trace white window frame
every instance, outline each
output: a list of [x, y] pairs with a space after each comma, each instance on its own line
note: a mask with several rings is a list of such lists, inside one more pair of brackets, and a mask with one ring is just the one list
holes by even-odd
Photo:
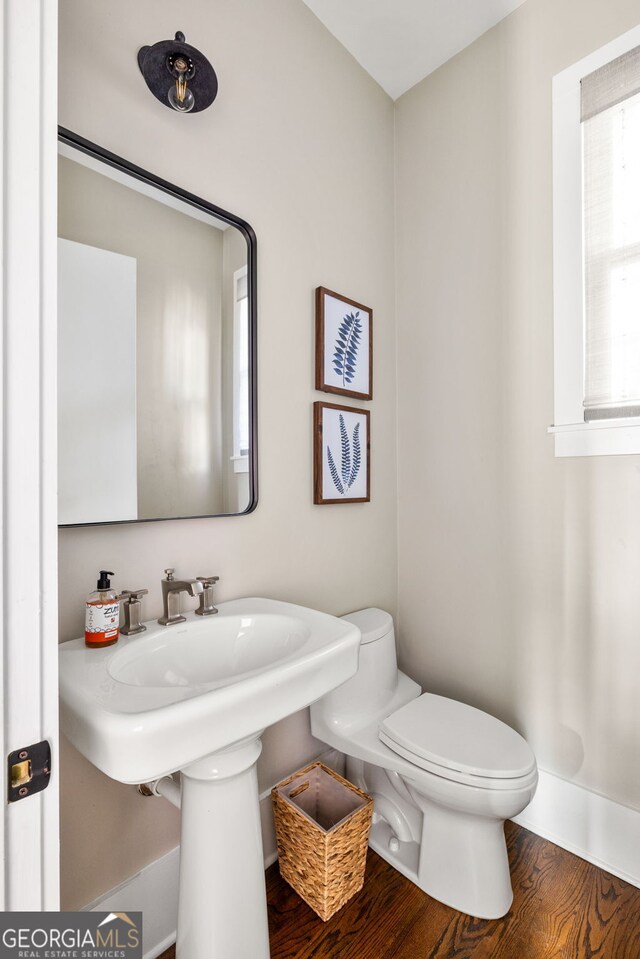
[[580, 79], [640, 45], [640, 26], [629, 31], [560, 73], [553, 78], [553, 201], [554, 314], [554, 424], [548, 431], [554, 435], [555, 455], [559, 457], [640, 453], [640, 416], [603, 421], [584, 422], [584, 325], [582, 139]]
[[[233, 454], [232, 459], [234, 473], [249, 473], [249, 453], [243, 453], [240, 448], [239, 425], [240, 392], [241, 386], [238, 362], [240, 355], [240, 345], [241, 331], [240, 326], [243, 321], [239, 305], [238, 288], [241, 279], [248, 278], [247, 265], [234, 272], [233, 277], [233, 313], [234, 317], [233, 330]], [[248, 291], [247, 289], [247, 303], [248, 301]]]

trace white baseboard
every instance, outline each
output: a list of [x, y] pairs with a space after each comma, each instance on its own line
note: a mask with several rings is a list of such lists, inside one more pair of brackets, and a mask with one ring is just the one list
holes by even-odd
[[[179, 846], [147, 866], [138, 873], [108, 892], [101, 898], [84, 906], [84, 911], [110, 912], [125, 911], [139, 911], [143, 913], [143, 937], [144, 959], [156, 959], [176, 941], [179, 862]], [[271, 788], [263, 791], [259, 796], [265, 870], [277, 860], [277, 848], [272, 811]], [[332, 749], [317, 758], [340, 773], [344, 773], [344, 756]]]
[[532, 802], [514, 822], [635, 886], [640, 887], [640, 812], [613, 801], [582, 787], [541, 770], [537, 792]]
[[176, 939], [179, 865], [179, 846], [167, 854], [146, 866], [138, 873], [93, 902], [84, 907], [85, 911], [109, 912], [128, 911], [143, 913], [143, 937], [144, 959], [155, 959], [173, 944]]

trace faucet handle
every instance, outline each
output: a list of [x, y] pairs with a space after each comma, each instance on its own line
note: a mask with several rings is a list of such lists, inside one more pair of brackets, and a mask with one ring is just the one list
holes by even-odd
[[202, 584], [203, 590], [200, 596], [199, 605], [195, 612], [197, 615], [204, 616], [216, 614], [218, 610], [213, 603], [213, 587], [219, 580], [219, 576], [212, 576], [208, 577], [197, 577], [197, 580]]
[[174, 579], [175, 568], [166, 568], [164, 571], [166, 575], [167, 580], [169, 581], [173, 581]]
[[204, 588], [208, 588], [214, 586], [219, 580], [219, 576], [211, 576], [209, 577], [199, 576], [195, 578], [202, 583]]
[[121, 591], [121, 597], [129, 604], [139, 601], [141, 597], [148, 594], [148, 589], [144, 588], [145, 589], [131, 590], [126, 589]]
[[120, 598], [125, 600], [123, 608], [125, 619], [125, 624], [120, 630], [123, 635], [134, 635], [146, 631], [146, 627], [141, 623], [141, 596], [148, 594], [148, 589], [130, 590], [126, 589], [121, 591]]

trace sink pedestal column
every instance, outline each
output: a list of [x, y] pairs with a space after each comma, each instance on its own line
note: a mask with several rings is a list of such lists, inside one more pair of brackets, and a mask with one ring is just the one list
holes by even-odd
[[181, 838], [178, 918], [176, 959], [270, 959], [264, 867], [256, 768], [255, 764], [261, 752], [261, 740], [257, 737], [197, 761], [182, 771]]

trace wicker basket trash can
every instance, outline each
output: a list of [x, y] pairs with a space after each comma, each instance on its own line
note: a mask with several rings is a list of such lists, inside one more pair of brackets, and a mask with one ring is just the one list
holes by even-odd
[[272, 789], [272, 793], [280, 871], [281, 875], [325, 922], [363, 887], [368, 840], [373, 808], [373, 800], [341, 776], [318, 761], [297, 772]]

